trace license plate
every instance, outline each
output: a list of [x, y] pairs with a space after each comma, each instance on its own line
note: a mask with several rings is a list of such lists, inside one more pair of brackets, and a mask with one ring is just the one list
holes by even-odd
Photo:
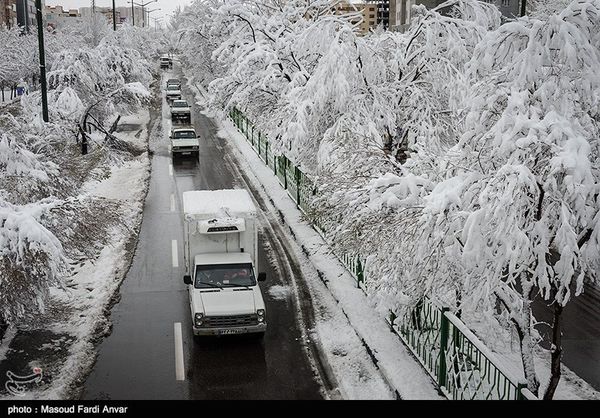
[[239, 329], [226, 329], [224, 330], [220, 330], [219, 333], [221, 335], [234, 334], [238, 334], [243, 333], [243, 330]]

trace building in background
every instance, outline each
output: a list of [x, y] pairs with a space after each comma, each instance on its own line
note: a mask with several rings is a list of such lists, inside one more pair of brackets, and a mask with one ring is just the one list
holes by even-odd
[[17, 14], [17, 0], [0, 0], [0, 26], [4, 26], [9, 29], [16, 27], [18, 25]]
[[45, 11], [46, 26], [53, 29], [56, 29], [64, 24], [64, 23], [80, 19], [81, 16], [78, 9], [73, 9], [65, 10], [60, 4], [55, 6], [46, 6]]
[[132, 17], [132, 7], [116, 7], [116, 9], [120, 14], [121, 20], [123, 23], [126, 22], [131, 25], [131, 24], [135, 23], [135, 26], [142, 26], [143, 19], [142, 8], [137, 6], [134, 7], [133, 20]]
[[[25, 30], [30, 31], [32, 26], [33, 27], [37, 26], [36, 19], [36, 9], [34, 0], [16, 0], [17, 24]], [[42, 10], [45, 10], [45, 0], [42, 0]]]
[[[95, 14], [100, 14], [106, 18], [111, 26], [113, 22], [113, 11], [112, 7], [103, 7], [95, 6]], [[80, 7], [79, 11], [82, 17], [86, 17], [91, 16], [93, 12], [91, 7]], [[116, 22], [118, 26], [122, 23], [120, 11], [118, 10], [121, 8], [115, 8]]]
[[[436, 8], [446, 0], [380, 0], [376, 3], [389, 3], [389, 11], [387, 24], [382, 20], [385, 27], [391, 30], [404, 31], [409, 27], [411, 18], [411, 7], [414, 5], [423, 5], [429, 9]], [[514, 18], [520, 15], [521, 0], [479, 0], [491, 4], [495, 4], [505, 18]], [[381, 19], [385, 19], [385, 12], [386, 7], [380, 4], [379, 8], [384, 11], [381, 14]]]
[[377, 6], [373, 4], [361, 3], [352, 3], [340, 2], [335, 5], [334, 13], [338, 15], [346, 15], [355, 14], [358, 16], [350, 21], [355, 24], [359, 25], [359, 32], [364, 35], [377, 26]]

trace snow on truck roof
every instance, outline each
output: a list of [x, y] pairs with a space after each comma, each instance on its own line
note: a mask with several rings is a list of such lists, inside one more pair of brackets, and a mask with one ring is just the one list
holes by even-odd
[[240, 216], [256, 216], [256, 208], [248, 192], [243, 189], [230, 189], [228, 190], [219, 190], [211, 191], [207, 190], [197, 191], [189, 191], [183, 193], [183, 203], [184, 215], [187, 217], [205, 219], [209, 217]]

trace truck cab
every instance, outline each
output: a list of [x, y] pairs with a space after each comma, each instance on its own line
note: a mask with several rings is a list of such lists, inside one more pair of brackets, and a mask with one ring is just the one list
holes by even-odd
[[193, 331], [195, 336], [240, 334], [253, 333], [262, 336], [267, 329], [266, 310], [259, 283], [266, 279], [265, 273], [257, 273], [258, 269], [257, 251], [258, 243], [256, 209], [247, 191], [239, 189], [233, 190], [201, 191], [184, 192], [183, 197], [185, 233], [185, 246], [184, 250], [186, 271], [184, 281], [188, 289]]

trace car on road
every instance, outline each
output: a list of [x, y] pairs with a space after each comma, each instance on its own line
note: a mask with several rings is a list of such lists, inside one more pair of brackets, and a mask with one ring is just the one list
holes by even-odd
[[163, 69], [167, 69], [172, 68], [172, 60], [170, 57], [166, 56], [161, 56], [160, 59], [160, 68]]
[[181, 86], [176, 84], [171, 84], [167, 86], [166, 91], [166, 98], [168, 102], [181, 99]]
[[175, 85], [181, 88], [181, 81], [178, 79], [168, 79], [166, 83], [166, 85], [167, 87], [171, 85]]
[[186, 100], [181, 99], [179, 100], [174, 100], [171, 105], [171, 109], [170, 109], [172, 121], [182, 121], [185, 123], [191, 123], [191, 108]]
[[194, 128], [190, 127], [179, 127], [177, 128], [173, 128], [169, 137], [171, 142], [171, 150], [173, 158], [189, 155], [199, 159], [199, 139]]

